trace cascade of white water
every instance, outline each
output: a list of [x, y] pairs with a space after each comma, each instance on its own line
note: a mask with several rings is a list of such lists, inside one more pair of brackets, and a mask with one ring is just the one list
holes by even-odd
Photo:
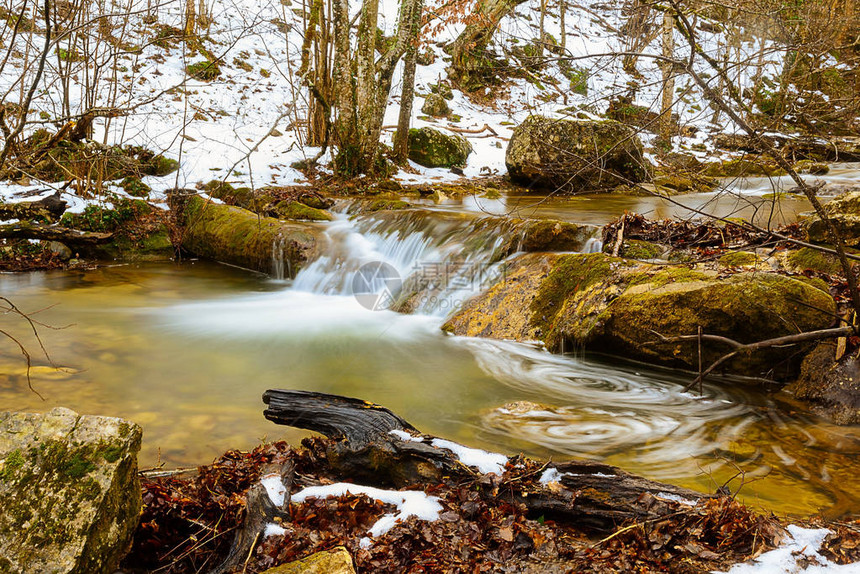
[[272, 251], [271, 276], [273, 279], [281, 281], [287, 278], [291, 275], [291, 270], [289, 267], [289, 260], [285, 259], [285, 239], [280, 234], [273, 240]]
[[468, 224], [459, 218], [437, 217], [419, 212], [409, 212], [400, 217], [366, 216], [351, 219], [340, 214], [327, 230], [330, 247], [327, 252], [299, 272], [293, 284], [295, 290], [331, 295], [351, 295], [353, 278], [363, 264], [384, 263], [394, 268], [402, 279], [404, 295], [420, 295], [419, 300], [412, 302], [411, 309], [427, 314], [447, 314], [459, 303], [483, 289], [497, 276], [497, 254], [508, 239], [505, 222], [483, 225]]

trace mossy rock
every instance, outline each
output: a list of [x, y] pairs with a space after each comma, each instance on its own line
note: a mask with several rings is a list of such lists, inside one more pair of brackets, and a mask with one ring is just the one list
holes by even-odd
[[860, 425], [860, 378], [856, 375], [860, 368], [860, 364], [854, 353], [847, 353], [838, 362], [836, 358], [836, 341], [822, 341], [804, 359], [799, 378], [785, 389], [797, 399], [810, 404], [812, 410], [837, 424], [848, 425]]
[[130, 237], [125, 235], [117, 235], [111, 242], [85, 250], [81, 255], [102, 260], [141, 262], [150, 262], [169, 261], [174, 258], [176, 251], [172, 243], [168, 229], [163, 224], [157, 226], [149, 232], [141, 236]]
[[626, 258], [641, 260], [648, 260], [661, 258], [667, 249], [658, 244], [646, 241], [632, 239], [623, 242], [620, 254]]
[[[846, 245], [855, 248], [860, 247], [860, 192], [853, 191], [843, 194], [825, 205], [825, 211]], [[812, 216], [804, 222], [808, 238], [812, 243], [826, 244], [833, 243], [826, 224], [816, 216]]]
[[827, 164], [810, 160], [801, 160], [792, 167], [799, 173], [807, 173], [813, 175], [825, 175], [830, 172], [830, 168]]
[[39, 152], [37, 162], [17, 167], [13, 165], [3, 175], [14, 179], [24, 175], [50, 182], [66, 181], [71, 178], [76, 178], [86, 181], [90, 180], [109, 181], [122, 180], [126, 178], [140, 178], [147, 175], [164, 176], [176, 171], [179, 166], [178, 161], [139, 146], [107, 146], [91, 141], [74, 142], [67, 140], [62, 140], [48, 149], [43, 149], [53, 135], [46, 130], [37, 130], [23, 145], [33, 152]]
[[762, 176], [773, 177], [785, 175], [785, 171], [772, 161], [761, 158], [754, 160], [743, 158], [736, 158], [720, 162], [714, 162], [707, 165], [704, 170], [704, 174], [711, 177], [758, 177]]
[[529, 117], [513, 131], [506, 153], [506, 165], [512, 181], [519, 184], [552, 190], [571, 192], [607, 190], [628, 182], [637, 183], [647, 181], [650, 177], [650, 167], [644, 158], [642, 143], [631, 128], [613, 120], [596, 121], [560, 120], [534, 115]]
[[741, 267], [754, 267], [760, 264], [762, 262], [755, 253], [744, 251], [730, 251], [721, 256], [718, 261], [720, 267], [736, 268]]
[[[678, 266], [653, 265], [600, 254], [557, 255], [538, 253], [523, 255], [510, 264], [504, 280], [472, 300], [446, 322], [445, 330], [460, 335], [522, 340], [542, 340], [552, 350], [584, 348], [677, 367], [698, 368], [698, 349], [694, 343], [659, 343], [653, 332], [667, 337], [693, 335], [701, 325], [705, 333], [724, 336], [744, 343], [829, 327], [836, 306], [829, 294], [805, 283], [781, 275], [762, 273], [741, 273], [721, 280], [715, 273]], [[796, 376], [803, 346], [795, 346], [739, 356], [725, 365], [726, 372], [782, 380]], [[731, 350], [723, 345], [709, 344], [703, 355], [707, 364]]]
[[377, 199], [361, 206], [361, 213], [371, 213], [381, 211], [410, 209], [412, 207], [408, 202], [400, 200]]
[[193, 78], [209, 82], [215, 80], [222, 74], [219, 66], [216, 62], [206, 60], [186, 65], [186, 71], [187, 75]]
[[334, 205], [334, 201], [321, 195], [312, 193], [304, 193], [299, 196], [298, 201], [303, 204], [309, 207], [321, 210], [325, 210], [329, 209]]
[[425, 99], [421, 109], [421, 112], [433, 117], [447, 117], [451, 111], [445, 99], [441, 94], [431, 93], [425, 97]]
[[831, 275], [843, 275], [842, 267], [836, 255], [825, 253], [807, 246], [797, 250], [793, 250], [787, 253], [784, 257], [784, 263], [787, 268], [793, 271], [801, 272], [810, 270]]
[[409, 130], [409, 159], [425, 167], [433, 168], [440, 167], [448, 168], [455, 167], [466, 167], [468, 157], [472, 152], [472, 147], [466, 139], [458, 135], [449, 135], [428, 127], [418, 129], [414, 128]]
[[578, 251], [582, 249], [586, 243], [596, 232], [595, 227], [556, 220], [547, 219], [545, 220], [536, 220], [514, 221], [514, 231], [510, 236], [508, 252], [512, 253], [516, 251], [533, 252]]
[[302, 559], [291, 562], [267, 570], [262, 574], [355, 574], [352, 557], [345, 547], [340, 546], [332, 549], [314, 553]]
[[130, 176], [123, 179], [120, 183], [120, 187], [130, 195], [143, 198], [148, 197], [151, 189], [148, 185], [144, 183], [137, 177]]
[[4, 573], [50, 572], [60, 574], [114, 572], [131, 543], [142, 505], [136, 455], [140, 448], [141, 430], [137, 425], [117, 418], [81, 416], [65, 408], [56, 408], [45, 414], [0, 412], [0, 554], [3, 558], [0, 567]]
[[439, 82], [430, 86], [431, 93], [437, 94], [446, 100], [452, 100], [454, 96], [452, 88], [446, 83], [442, 82]]
[[318, 242], [323, 238], [322, 228], [311, 223], [287, 222], [268, 217], [262, 217], [250, 211], [232, 206], [215, 204], [199, 196], [170, 196], [171, 207], [178, 213], [185, 226], [182, 238], [182, 248], [192, 254], [266, 273], [272, 272], [280, 267], [288, 269], [292, 277], [315, 254]]
[[311, 207], [297, 201], [289, 201], [285, 200], [279, 202], [275, 205], [274, 212], [279, 218], [288, 219], [310, 221], [330, 221], [333, 219], [332, 215], [323, 210]]
[[699, 175], [693, 172], [674, 171], [673, 173], [659, 172], [655, 174], [653, 181], [654, 185], [672, 193], [710, 192], [717, 187], [718, 182], [712, 178]]

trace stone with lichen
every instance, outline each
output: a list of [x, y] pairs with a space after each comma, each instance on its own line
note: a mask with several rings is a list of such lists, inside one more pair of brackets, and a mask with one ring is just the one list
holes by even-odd
[[0, 557], [0, 573], [94, 574], [114, 572], [130, 544], [138, 521], [142, 503], [137, 468], [137, 458], [142, 434], [139, 426], [118, 418], [80, 415], [66, 408], [56, 408], [45, 414], [0, 412]]

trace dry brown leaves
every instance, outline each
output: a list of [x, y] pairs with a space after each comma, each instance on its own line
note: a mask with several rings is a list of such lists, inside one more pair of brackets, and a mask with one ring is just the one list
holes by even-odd
[[[266, 538], [255, 548], [246, 565], [246, 573], [262, 572], [273, 566], [341, 545], [350, 551], [359, 572], [449, 573], [517, 572], [532, 566], [538, 571], [627, 572], [702, 572], [742, 560], [773, 546], [781, 530], [776, 520], [751, 513], [742, 505], [728, 499], [716, 499], [693, 508], [677, 505], [677, 511], [656, 521], [619, 525], [619, 533], [605, 541], [575, 524], [556, 522], [540, 516], [530, 516], [524, 504], [510, 502], [518, 495], [543, 489], [537, 481], [542, 464], [520, 457], [501, 480], [497, 477], [451, 478], [439, 484], [422, 486], [427, 493], [439, 498], [444, 510], [434, 523], [410, 518], [362, 549], [360, 542], [374, 522], [394, 508], [363, 496], [318, 499], [290, 506], [290, 519], [282, 523], [287, 534]], [[236, 530], [243, 520], [245, 491], [259, 479], [263, 467], [291, 462], [295, 465], [295, 488], [345, 479], [331, 475], [324, 453], [325, 439], [305, 440], [306, 449], [292, 449], [284, 443], [266, 444], [249, 453], [231, 451], [190, 479], [143, 480], [145, 508], [132, 550], [122, 566], [128, 571], [154, 571], [169, 573], [209, 572], [225, 558]]]

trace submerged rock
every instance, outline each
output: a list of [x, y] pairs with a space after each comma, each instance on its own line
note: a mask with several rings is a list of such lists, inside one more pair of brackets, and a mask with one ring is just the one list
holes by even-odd
[[855, 356], [848, 354], [840, 360], [836, 360], [837, 343], [833, 341], [825, 341], [818, 344], [813, 351], [809, 353], [803, 362], [798, 380], [789, 385], [786, 390], [799, 399], [812, 404], [814, 411], [830, 419], [837, 424], [860, 424], [860, 363]]
[[[560, 255], [537, 253], [521, 256], [510, 265], [504, 280], [470, 301], [442, 327], [453, 334], [519, 340], [541, 340], [554, 350], [582, 348], [680, 367], [698, 368], [697, 342], [661, 343], [655, 332], [667, 338], [696, 334], [700, 325], [706, 334], [719, 335], [746, 343], [830, 326], [835, 305], [831, 295], [806, 283], [775, 274], [741, 273], [722, 280], [712, 272], [702, 272], [682, 266], [651, 265], [613, 257], [601, 253]], [[803, 347], [781, 347], [738, 356], [726, 364], [727, 373], [787, 380], [797, 372]], [[732, 349], [724, 344], [709, 343], [704, 346], [703, 358], [706, 366]]]
[[649, 167], [643, 156], [643, 146], [635, 132], [626, 125], [611, 120], [597, 121], [557, 119], [533, 115], [528, 118], [514, 130], [506, 152], [506, 165], [512, 180], [517, 183], [553, 190], [561, 190], [569, 192], [604, 190], [626, 183], [636, 183], [646, 181], [649, 177]]
[[135, 424], [116, 418], [80, 415], [68, 409], [56, 408], [46, 414], [16, 413], [0, 413], [0, 556], [0, 573], [62, 573], [89, 574], [114, 572], [131, 543], [141, 509], [141, 493], [137, 470], [137, 453], [140, 447], [141, 429]]
[[472, 152], [472, 147], [466, 139], [458, 135], [446, 134], [432, 128], [425, 127], [418, 129], [413, 128], [409, 130], [409, 159], [423, 166], [432, 168], [439, 167], [465, 167], [469, 156]]

